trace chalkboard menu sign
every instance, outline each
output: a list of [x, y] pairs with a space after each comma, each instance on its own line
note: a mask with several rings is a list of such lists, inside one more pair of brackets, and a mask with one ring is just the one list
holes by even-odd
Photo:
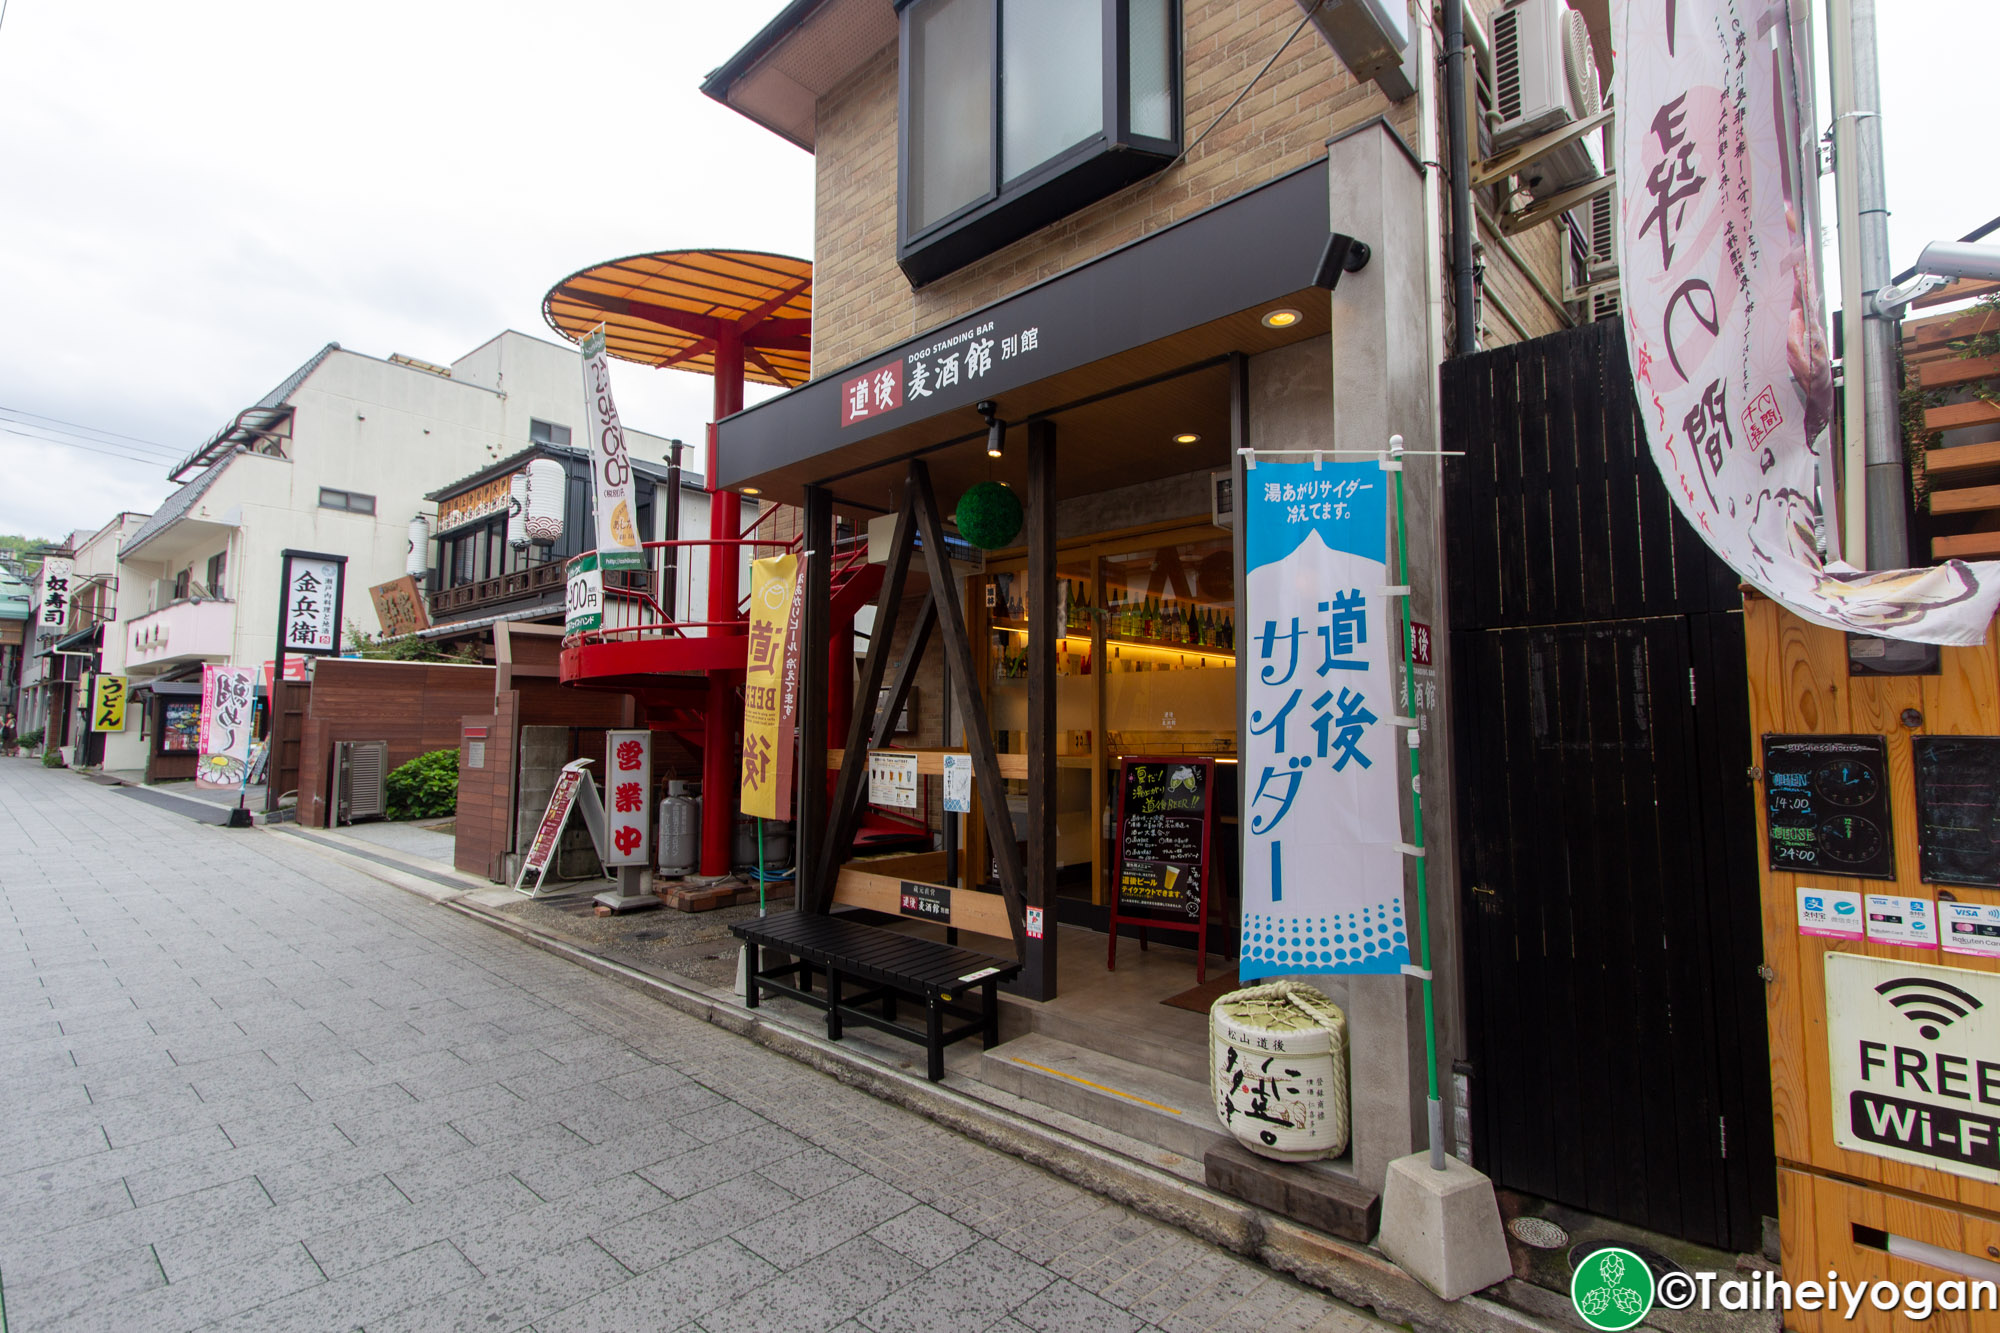
[[2000, 888], [2000, 737], [1972, 736], [1926, 736], [1913, 738], [1920, 874], [1925, 882]]
[[[1115, 970], [1119, 924], [1195, 932], [1205, 940], [1214, 760], [1194, 757], [1128, 757], [1121, 762], [1113, 902], [1110, 925], [1109, 966]], [[1198, 944], [1198, 981], [1205, 979], [1205, 950]]]
[[1895, 879], [1887, 744], [1881, 735], [1766, 735], [1763, 740], [1768, 862], [1772, 870], [1891, 880]]

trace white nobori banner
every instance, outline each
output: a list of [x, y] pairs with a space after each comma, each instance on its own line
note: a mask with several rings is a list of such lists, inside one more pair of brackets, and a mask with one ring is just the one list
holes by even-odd
[[1640, 408], [1654, 459], [1684, 517], [1738, 574], [1795, 613], [1833, 629], [1939, 644], [1980, 644], [2000, 598], [2000, 565], [1950, 560], [1932, 568], [1860, 573], [1821, 554], [1835, 482], [1831, 452], [1832, 373], [1808, 232], [1816, 180], [1803, 168], [1815, 130], [1809, 108], [1801, 119], [1793, 8], [1786, 0], [1613, 0], [1623, 308]]
[[1247, 698], [1242, 747], [1242, 980], [1308, 973], [1394, 973], [1411, 960], [1405, 910], [1399, 774], [1404, 760], [1390, 656], [1400, 622], [1385, 587], [1388, 478], [1378, 465], [1259, 462], [1245, 474], [1246, 599], [1238, 648]]
[[611, 390], [605, 334], [602, 328], [585, 337], [581, 345], [593, 482], [593, 499], [596, 511], [595, 534], [599, 568], [604, 571], [640, 569], [645, 565], [641, 539], [636, 526], [637, 504], [628, 449]]

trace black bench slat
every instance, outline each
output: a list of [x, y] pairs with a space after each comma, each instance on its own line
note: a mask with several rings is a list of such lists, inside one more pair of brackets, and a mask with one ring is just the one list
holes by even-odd
[[[786, 995], [826, 1011], [829, 1039], [840, 1039], [843, 1018], [926, 1045], [930, 1079], [943, 1078], [942, 1046], [981, 1033], [989, 1047], [997, 1040], [997, 984], [1020, 973], [1019, 963], [837, 917], [805, 914], [794, 911], [733, 924], [732, 932], [755, 947], [748, 1004], [754, 1009], [763, 990]], [[760, 964], [764, 947], [797, 957], [806, 968], [816, 967], [828, 974], [825, 999], [806, 990], [810, 977], [798, 963], [766, 970]], [[898, 993], [912, 996], [925, 1009], [925, 1028], [921, 1031], [895, 1022]], [[944, 1028], [946, 1014], [973, 1019], [963, 1027]], [[848, 981], [874, 985], [850, 996], [843, 988]], [[780, 979], [796, 972], [807, 978], [797, 988]], [[882, 1014], [867, 1013], [860, 1005], [880, 1002]], [[962, 1003], [976, 999], [977, 1009]]]

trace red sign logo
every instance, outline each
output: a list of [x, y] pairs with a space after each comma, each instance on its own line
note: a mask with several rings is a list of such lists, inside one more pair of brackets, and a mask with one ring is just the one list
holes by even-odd
[[841, 426], [845, 427], [900, 408], [903, 402], [903, 365], [897, 361], [844, 381], [841, 394]]

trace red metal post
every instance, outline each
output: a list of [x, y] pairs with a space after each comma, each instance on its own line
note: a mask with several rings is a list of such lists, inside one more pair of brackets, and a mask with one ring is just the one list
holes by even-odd
[[[703, 749], [703, 819], [699, 874], [718, 877], [729, 873], [733, 842], [737, 763], [736, 740], [740, 727], [740, 710], [735, 688], [739, 672], [711, 670], [708, 676]], [[733, 621], [738, 617], [740, 552], [737, 546], [712, 545], [709, 553], [707, 620], [712, 623], [709, 633], [727, 632], [714, 627], [717, 622]], [[743, 408], [744, 361], [741, 341], [731, 335], [718, 338], [714, 359], [714, 421], [719, 421]], [[741, 528], [740, 497], [735, 493], [711, 489], [710, 537], [714, 541], [735, 541]], [[715, 426], [710, 425], [705, 475], [712, 489], [719, 473]]]

